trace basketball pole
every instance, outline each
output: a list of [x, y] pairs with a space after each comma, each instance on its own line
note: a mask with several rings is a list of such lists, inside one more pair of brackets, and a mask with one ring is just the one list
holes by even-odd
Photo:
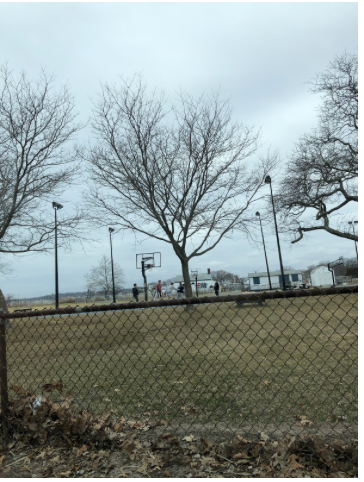
[[143, 260], [141, 261], [142, 269], [142, 275], [144, 279], [144, 287], [145, 297], [145, 301], [148, 301], [148, 295], [147, 284], [147, 280], [145, 272], [145, 261]]

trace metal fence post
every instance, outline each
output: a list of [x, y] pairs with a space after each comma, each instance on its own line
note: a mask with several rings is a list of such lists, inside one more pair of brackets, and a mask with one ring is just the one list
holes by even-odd
[[[8, 395], [7, 366], [6, 347], [6, 319], [0, 319], [0, 374], [1, 396], [2, 425], [3, 433], [4, 444], [6, 445], [8, 441], [9, 436], [8, 427], [8, 414], [9, 410]], [[0, 308], [0, 314], [3, 312]]]

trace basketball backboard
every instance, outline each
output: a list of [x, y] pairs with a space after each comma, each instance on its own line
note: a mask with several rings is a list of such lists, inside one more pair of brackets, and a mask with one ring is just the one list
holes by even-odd
[[142, 262], [143, 260], [145, 264], [145, 268], [159, 267], [161, 267], [161, 253], [159, 252], [156, 252], [152, 253], [144, 253], [136, 254], [136, 268], [138, 269], [142, 269]]

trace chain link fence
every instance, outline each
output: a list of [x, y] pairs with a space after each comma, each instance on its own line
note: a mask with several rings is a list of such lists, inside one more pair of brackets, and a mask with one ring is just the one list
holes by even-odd
[[[232, 296], [204, 297], [187, 300], [165, 300], [14, 313], [3, 313], [0, 317], [0, 350], [2, 429], [3, 439], [28, 441], [35, 438], [44, 440], [57, 430], [68, 436], [77, 432], [86, 434], [89, 426], [103, 430], [103, 437], [118, 439], [127, 427], [147, 433], [154, 429], [158, 435], [171, 431], [181, 435], [191, 433], [217, 438], [237, 436], [246, 441], [279, 440], [288, 434], [293, 437], [320, 437], [327, 444], [341, 443], [340, 447], [348, 447], [357, 436], [358, 304], [357, 287], [254, 293]], [[300, 451], [313, 450], [312, 442], [302, 443]], [[353, 451], [345, 459], [356, 457]]]

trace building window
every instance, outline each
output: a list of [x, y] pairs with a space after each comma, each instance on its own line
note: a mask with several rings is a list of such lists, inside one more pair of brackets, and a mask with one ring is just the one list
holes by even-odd
[[259, 285], [260, 283], [260, 277], [253, 277], [253, 281], [254, 285]]
[[[289, 275], [284, 275], [285, 283], [288, 284], [290, 280], [289, 279]], [[282, 281], [282, 277], [283, 276], [279, 275], [279, 282], [281, 286], [283, 285]]]
[[297, 282], [299, 281], [298, 274], [293, 274], [291, 275], [292, 279], [292, 282]]

